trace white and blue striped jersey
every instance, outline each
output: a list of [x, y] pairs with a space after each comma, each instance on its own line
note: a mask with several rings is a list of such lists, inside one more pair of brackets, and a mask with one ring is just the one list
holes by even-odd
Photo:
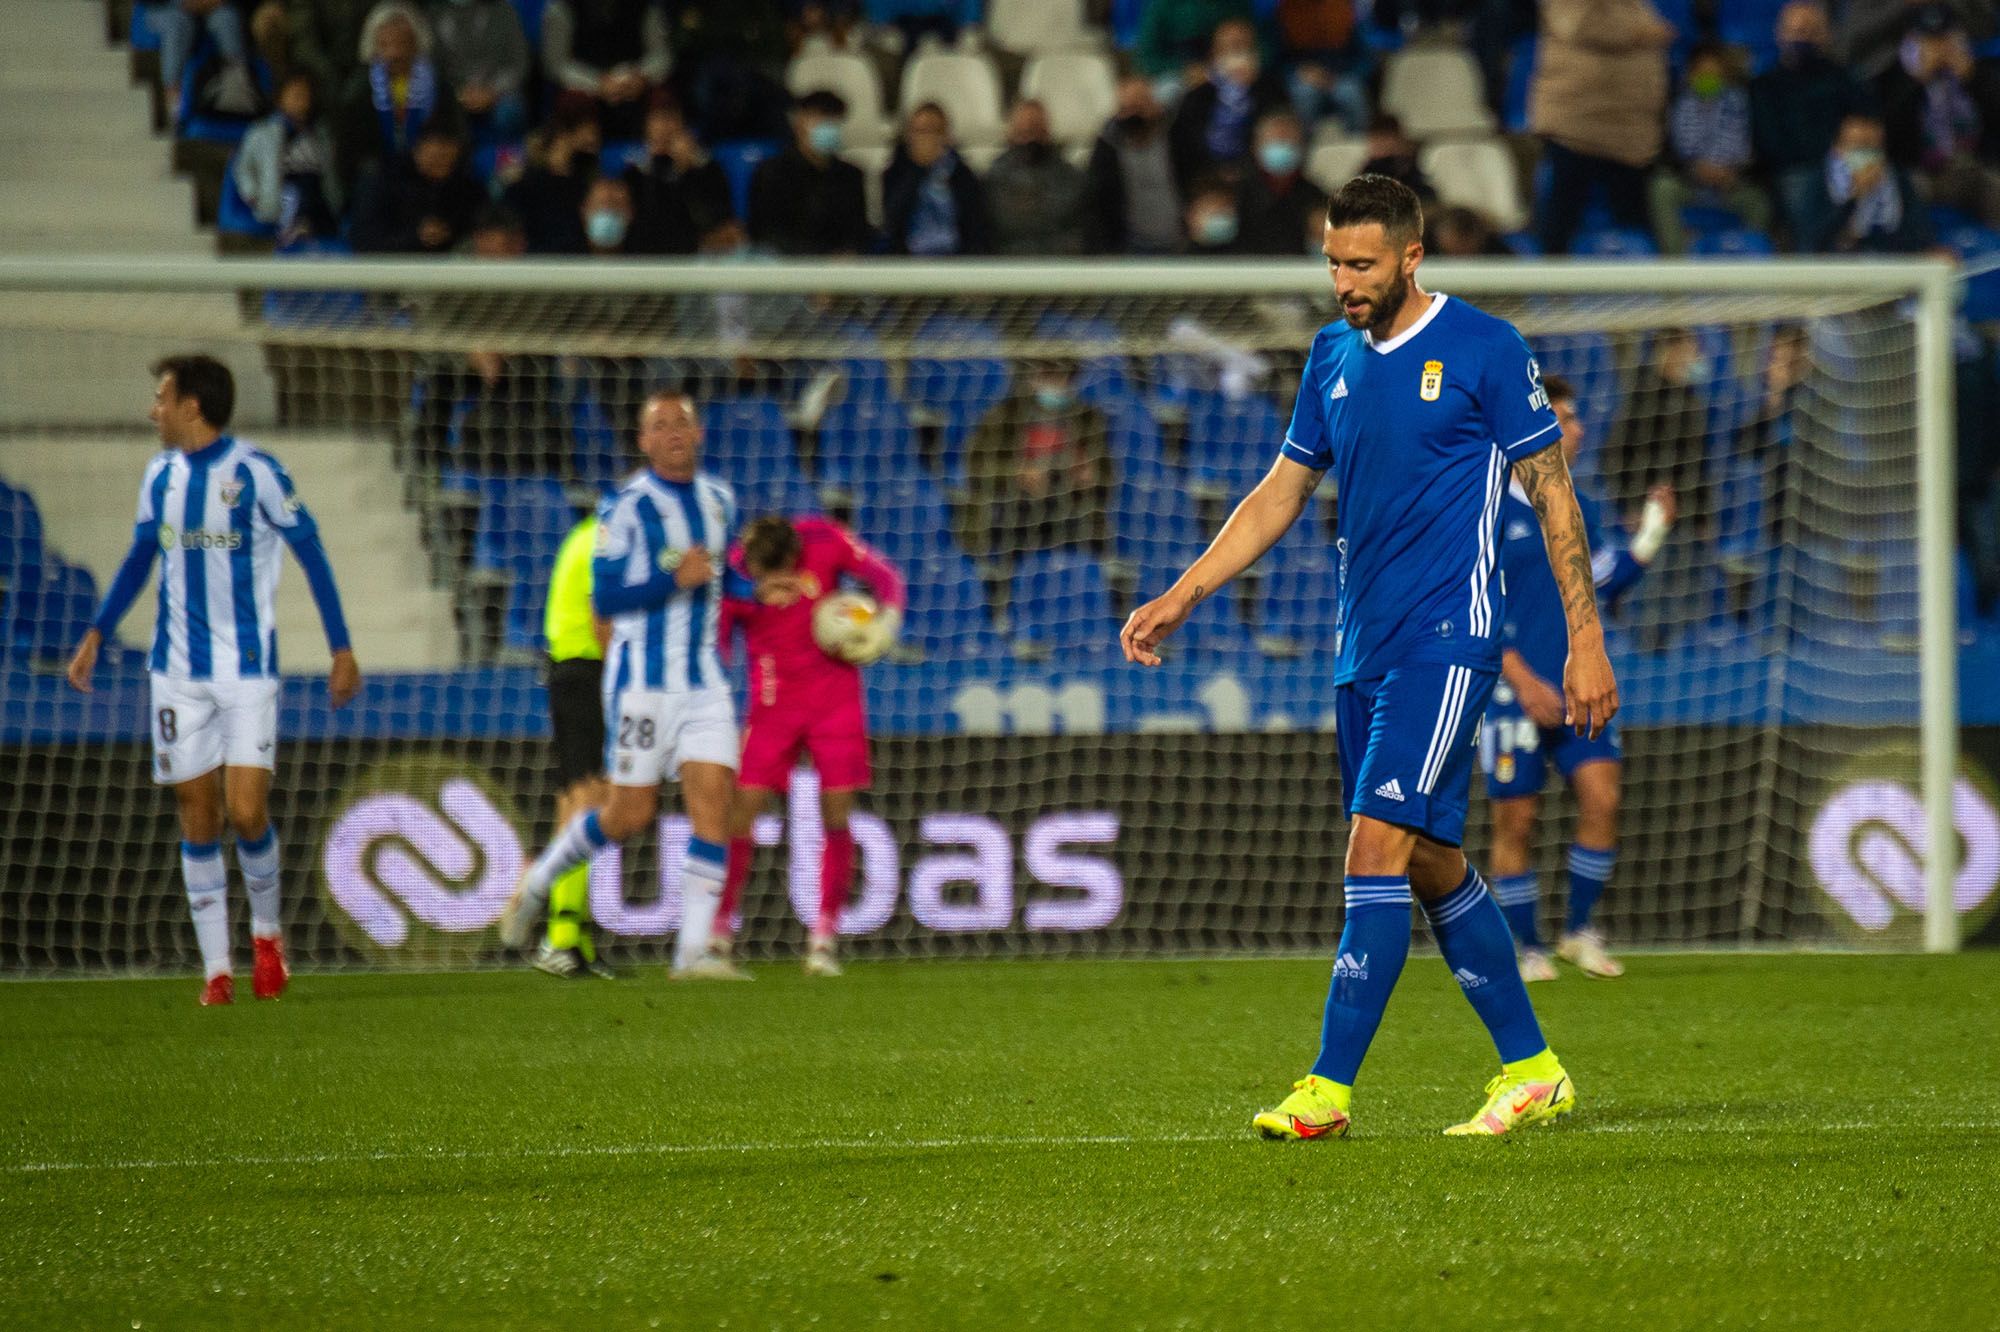
[[[713, 476], [698, 474], [691, 482], [666, 481], [648, 468], [633, 477], [598, 507], [599, 525], [593, 562], [593, 601], [613, 628], [605, 659], [607, 687], [615, 691], [630, 689], [677, 692], [728, 684], [718, 650], [718, 627], [724, 590], [720, 583], [738, 517], [733, 489]], [[707, 548], [719, 580], [685, 589], [672, 585], [672, 575], [684, 554], [698, 544]]]
[[278, 461], [249, 442], [224, 435], [197, 451], [165, 450], [150, 460], [140, 487], [132, 546], [99, 612], [97, 626], [108, 638], [140, 589], [155, 555], [162, 561], [150, 671], [176, 679], [210, 681], [270, 678], [279, 674], [275, 605], [282, 560], [281, 542], [290, 546], [306, 571], [334, 651], [348, 646], [347, 632], [313, 518], [296, 495], [292, 481]]
[[1429, 307], [1411, 329], [1382, 343], [1340, 321], [1324, 328], [1313, 343], [1281, 456], [1337, 477], [1339, 578], [1335, 684], [1378, 678], [1402, 662], [1431, 662], [1498, 670], [1502, 597], [1496, 525], [1514, 462], [1560, 442], [1560, 431], [1528, 345], [1511, 325], [1462, 302], [1434, 293]]

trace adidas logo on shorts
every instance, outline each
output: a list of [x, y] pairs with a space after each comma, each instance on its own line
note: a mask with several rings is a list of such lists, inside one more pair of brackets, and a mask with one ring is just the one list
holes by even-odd
[[1405, 796], [1397, 778], [1393, 778], [1375, 788], [1375, 795], [1399, 802], [1405, 801]]

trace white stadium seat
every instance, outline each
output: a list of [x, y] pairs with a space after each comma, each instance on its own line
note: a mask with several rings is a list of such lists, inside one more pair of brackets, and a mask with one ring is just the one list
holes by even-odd
[[845, 133], [849, 143], [876, 144], [890, 138], [892, 129], [885, 116], [880, 81], [873, 63], [861, 54], [826, 49], [802, 50], [786, 70], [787, 89], [796, 97], [815, 91], [830, 91], [840, 95], [849, 107]]
[[1514, 157], [1503, 142], [1497, 138], [1473, 141], [1443, 142], [1427, 145], [1420, 150], [1419, 163], [1444, 204], [1469, 207], [1485, 216], [1502, 231], [1515, 231], [1526, 225], [1527, 213], [1522, 200], [1519, 174]]
[[1085, 51], [1064, 51], [1035, 55], [1026, 63], [1020, 87], [1022, 97], [1040, 100], [1048, 110], [1053, 137], [1062, 144], [1087, 143], [1096, 138], [1106, 121], [1115, 113], [1117, 105], [1116, 76], [1110, 61], [1101, 53]]
[[867, 215], [871, 226], [879, 228], [884, 224], [884, 202], [883, 175], [893, 155], [893, 144], [883, 143], [870, 145], [856, 145], [846, 148], [841, 155], [843, 159], [861, 170], [864, 178], [864, 192]]
[[1318, 138], [1309, 152], [1303, 175], [1330, 195], [1360, 171], [1368, 156], [1366, 139], [1356, 137], [1338, 139]]
[[988, 0], [985, 29], [995, 47], [1016, 54], [1032, 54], [1092, 45], [1092, 35], [1086, 24], [1083, 0]]
[[919, 105], [934, 101], [944, 107], [951, 121], [952, 131], [960, 145], [996, 142], [1001, 138], [1004, 127], [1000, 81], [991, 59], [984, 54], [937, 49], [922, 50], [905, 64], [899, 105], [905, 117]]
[[1395, 116], [1411, 137], [1420, 140], [1444, 136], [1486, 135], [1494, 130], [1493, 116], [1485, 103], [1481, 71], [1470, 55], [1459, 48], [1441, 46], [1419, 46], [1391, 54], [1384, 69], [1380, 103], [1383, 110]]

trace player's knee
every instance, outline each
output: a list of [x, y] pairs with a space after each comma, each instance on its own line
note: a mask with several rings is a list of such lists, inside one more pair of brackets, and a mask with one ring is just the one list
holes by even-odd
[[1348, 843], [1345, 870], [1347, 876], [1401, 876], [1408, 872], [1414, 838], [1407, 831], [1365, 816], [1357, 816], [1353, 823]]

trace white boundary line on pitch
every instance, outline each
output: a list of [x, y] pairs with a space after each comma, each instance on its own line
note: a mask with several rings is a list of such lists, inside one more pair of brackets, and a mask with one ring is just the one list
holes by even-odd
[[[1203, 1145], [1257, 1142], [1247, 1128], [1239, 1132], [1178, 1135], [974, 1135], [917, 1139], [829, 1138], [763, 1142], [620, 1144], [528, 1148], [520, 1150], [456, 1149], [244, 1155], [102, 1161], [32, 1161], [0, 1164], [0, 1175], [20, 1176], [89, 1172], [127, 1172], [281, 1166], [298, 1167], [365, 1163], [731, 1155], [804, 1152], [932, 1152], [977, 1149]], [[1695, 1125], [1652, 1123], [1569, 1124], [1552, 1126], [1562, 1135], [1647, 1133], [1751, 1136], [1772, 1133], [1909, 1132], [1912, 1128], [1975, 1132], [2000, 1130], [2000, 1121], [1946, 1121], [1924, 1124], [1853, 1121], [1827, 1124], [1750, 1123]], [[1363, 1142], [1433, 1136], [1427, 1133], [1363, 1134]]]

